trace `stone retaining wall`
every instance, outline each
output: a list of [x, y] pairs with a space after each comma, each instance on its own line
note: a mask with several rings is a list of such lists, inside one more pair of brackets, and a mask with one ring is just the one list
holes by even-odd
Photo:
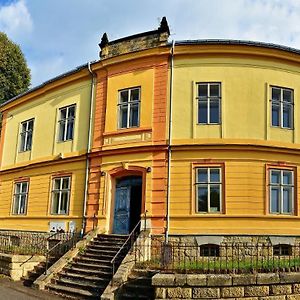
[[21, 279], [21, 277], [26, 276], [29, 271], [33, 270], [35, 266], [36, 266], [41, 262], [45, 261], [46, 260], [45, 256], [41, 256], [19, 255], [4, 254], [0, 254], [0, 273], [8, 276], [12, 278], [11, 279], [16, 281]]
[[260, 299], [271, 300], [289, 300], [300, 299], [300, 273], [292, 273], [268, 273], [235, 275], [223, 274], [218, 275], [194, 274], [156, 274], [152, 279], [152, 284], [155, 288], [155, 299], [241, 299], [256, 300]]

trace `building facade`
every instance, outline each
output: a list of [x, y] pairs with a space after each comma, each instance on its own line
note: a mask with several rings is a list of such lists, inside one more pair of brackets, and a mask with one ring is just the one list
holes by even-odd
[[0, 214], [0, 228], [5, 229], [39, 231], [62, 230], [71, 230], [82, 227], [86, 162], [91, 92], [91, 79], [86, 65], [64, 76], [60, 77], [41, 86], [2, 105], [1, 110], [3, 117], [1, 136], [0, 196], [1, 201]]
[[60, 226], [66, 229], [75, 228], [87, 231], [97, 225], [106, 233], [127, 234], [136, 226], [147, 227], [154, 234], [201, 236], [233, 236], [237, 235], [298, 236], [300, 232], [298, 168], [300, 163], [300, 129], [297, 118], [300, 113], [300, 51], [290, 48], [262, 43], [220, 40], [207, 40], [168, 42], [169, 29], [164, 17], [158, 29], [109, 42], [106, 34], [102, 37], [100, 60], [47, 83], [2, 105], [3, 120], [1, 140], [0, 201], [0, 228], [47, 231]]

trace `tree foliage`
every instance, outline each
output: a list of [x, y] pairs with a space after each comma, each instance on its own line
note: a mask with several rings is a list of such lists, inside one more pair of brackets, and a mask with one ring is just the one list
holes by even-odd
[[0, 103], [2, 103], [21, 93], [26, 91], [29, 87], [31, 78], [30, 71], [28, 67], [24, 56], [19, 46], [8, 39], [7, 35], [0, 31]]

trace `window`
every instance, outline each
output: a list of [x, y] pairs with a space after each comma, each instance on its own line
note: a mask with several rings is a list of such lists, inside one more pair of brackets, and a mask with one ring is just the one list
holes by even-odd
[[198, 124], [221, 124], [221, 104], [220, 106], [221, 100], [221, 83], [197, 83], [197, 90], [198, 96], [197, 94], [198, 106]]
[[30, 119], [21, 123], [20, 142], [20, 152], [30, 151], [32, 147], [32, 138], [34, 122], [34, 119]]
[[73, 139], [74, 131], [75, 111], [75, 109], [76, 105], [70, 105], [72, 106], [65, 107], [60, 109], [59, 112], [60, 116], [59, 121], [59, 141], [63, 142], [64, 141], [72, 140]]
[[204, 212], [211, 213], [220, 212], [221, 210], [222, 179], [221, 178], [221, 168], [212, 167], [206, 168], [196, 168], [196, 212]]
[[200, 246], [200, 256], [211, 257], [218, 257], [220, 256], [219, 252], [219, 246], [214, 244], [205, 244]]
[[278, 256], [288, 256], [292, 255], [292, 246], [287, 244], [277, 244], [279, 245], [274, 245], [273, 248], [273, 255]]
[[28, 193], [29, 182], [27, 181], [23, 181], [25, 182], [19, 182], [15, 183], [14, 187], [13, 206], [12, 213], [17, 215], [26, 214], [27, 209]]
[[271, 118], [272, 126], [274, 126], [284, 128], [293, 128], [293, 90], [285, 88], [275, 87], [271, 87], [271, 105], [272, 109]]
[[140, 109], [140, 89], [139, 87], [137, 88], [133, 88], [121, 90], [119, 92], [119, 101], [118, 105], [119, 117], [119, 122], [118, 127], [122, 129], [123, 128], [139, 127]]
[[294, 196], [294, 175], [292, 170], [271, 169], [269, 174], [270, 186], [270, 213], [279, 214], [290, 214], [293, 212]]
[[68, 214], [69, 207], [70, 193], [70, 187], [71, 177], [67, 176], [67, 177], [54, 178], [53, 181], [52, 194], [52, 198], [51, 213], [54, 214]]

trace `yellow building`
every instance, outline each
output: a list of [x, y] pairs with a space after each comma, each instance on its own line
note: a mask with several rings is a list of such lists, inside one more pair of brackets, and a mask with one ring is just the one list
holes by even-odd
[[181, 41], [175, 43], [173, 61], [171, 146], [170, 209], [170, 234], [229, 235], [300, 235], [299, 200], [299, 180], [298, 171], [300, 164], [300, 125], [297, 117], [300, 113], [300, 51], [283, 47], [261, 43], [236, 41]]
[[0, 152], [1, 156], [0, 181], [0, 228], [48, 231], [54, 227], [91, 229], [96, 223], [106, 233], [128, 233], [147, 215], [146, 226], [154, 233], [166, 233], [166, 237], [176, 235], [229, 236], [239, 235], [298, 236], [300, 232], [299, 184], [298, 169], [300, 165], [300, 126], [297, 117], [300, 113], [300, 51], [280, 46], [262, 43], [220, 40], [203, 40], [168, 43], [169, 29], [164, 18], [158, 29], [109, 42], [106, 34], [102, 37], [100, 60], [57, 78], [2, 105], [3, 120]]
[[92, 81], [87, 64], [41, 85], [23, 94], [12, 99], [1, 106], [3, 117], [1, 137], [0, 197], [1, 202], [0, 211], [0, 229], [45, 231], [56, 229], [75, 229], [80, 230], [82, 226], [85, 194], [86, 152], [87, 154]]

